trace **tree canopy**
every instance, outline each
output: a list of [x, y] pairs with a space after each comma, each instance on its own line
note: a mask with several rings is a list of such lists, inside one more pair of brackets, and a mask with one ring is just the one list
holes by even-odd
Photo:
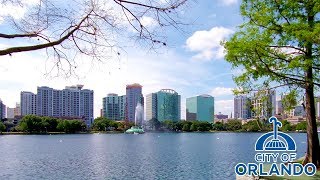
[[317, 0], [295, 1], [291, 0], [243, 0], [241, 6], [241, 15], [244, 17], [245, 21], [238, 29], [236, 33], [232, 36], [230, 40], [224, 43], [226, 50], [226, 60], [231, 63], [234, 68], [240, 68], [244, 71], [233, 79], [239, 87], [241, 93], [246, 92], [283, 87], [289, 88], [289, 91], [303, 92], [304, 101], [303, 104], [306, 110], [308, 146], [305, 164], [310, 161], [320, 167], [320, 152], [319, 141], [316, 126], [316, 122], [314, 100], [314, 91], [316, 87], [320, 87], [320, 42], [319, 38], [320, 30], [320, 20], [319, 16], [320, 8], [320, 2]]
[[[81, 0], [67, 1], [63, 2], [54, 0], [37, 0], [33, 1], [15, 0], [0, 0], [2, 8], [20, 9], [23, 14], [18, 18], [14, 16], [15, 12], [0, 14], [0, 24], [3, 28], [0, 29], [0, 41], [3, 45], [0, 49], [0, 56], [7, 55], [13, 55], [19, 52], [24, 52], [45, 49], [48, 57], [53, 59], [57, 67], [61, 68], [67, 64], [69, 68], [76, 68], [74, 61], [75, 57], [80, 54], [102, 61], [109, 57], [120, 54], [127, 44], [129, 38], [141, 42], [147, 43], [152, 47], [159, 45], [166, 45], [165, 37], [163, 32], [164, 28], [170, 26], [176, 28], [182, 24], [179, 20], [178, 8], [185, 4], [187, 0], [153, 1], [111, 0]], [[124, 39], [126, 45], [120, 43], [120, 39]]]

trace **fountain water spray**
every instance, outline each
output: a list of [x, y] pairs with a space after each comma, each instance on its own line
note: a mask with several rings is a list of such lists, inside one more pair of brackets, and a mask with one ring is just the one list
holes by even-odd
[[144, 110], [142, 105], [140, 105], [142, 104], [138, 102], [138, 103], [135, 110], [135, 126], [142, 126], [144, 117]]

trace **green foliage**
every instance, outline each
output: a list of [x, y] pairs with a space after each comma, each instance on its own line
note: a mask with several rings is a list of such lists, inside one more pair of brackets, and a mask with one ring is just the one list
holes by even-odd
[[48, 132], [50, 132], [55, 131], [58, 124], [58, 120], [56, 118], [46, 117], [42, 117], [42, 127], [45, 129], [42, 129]]
[[241, 129], [242, 129], [242, 125], [241, 121], [237, 120], [229, 120], [229, 122], [228, 120], [226, 124], [225, 122], [225, 129], [228, 131], [237, 131]]
[[127, 128], [124, 126], [128, 126], [128, 128], [129, 128], [134, 125], [132, 123], [126, 125], [115, 121], [109, 120], [108, 119], [103, 117], [100, 117], [95, 119], [93, 124], [92, 125], [92, 130], [97, 131], [105, 131], [114, 130], [118, 130], [119, 126], [122, 129]]
[[283, 95], [281, 100], [282, 106], [284, 110], [284, 111], [288, 111], [292, 109], [298, 104], [297, 101], [298, 94], [297, 90], [291, 90], [293, 91], [288, 91], [290, 92]]
[[163, 123], [163, 127], [166, 129], [171, 130], [173, 130], [174, 126], [174, 125], [173, 121], [169, 120], [165, 120]]
[[296, 130], [306, 131], [307, 129], [307, 122], [305, 121], [301, 121], [303, 122], [299, 122], [296, 127]]
[[186, 122], [183, 126], [182, 130], [184, 131], [188, 131], [186, 132], [190, 131], [190, 125], [187, 123]]
[[199, 121], [187, 121], [183, 120], [175, 122], [174, 122], [170, 120], [167, 120], [161, 123], [161, 129], [163, 130], [180, 131], [187, 131], [185, 132], [194, 131], [208, 131], [212, 129], [212, 124], [207, 122]]
[[176, 131], [182, 131], [184, 125], [185, 124], [183, 123], [187, 121], [177, 121], [179, 122], [175, 122], [173, 125], [173, 130]]
[[57, 130], [61, 132], [72, 133], [78, 132], [84, 130], [86, 126], [84, 122], [79, 120], [58, 120]]
[[[318, 39], [320, 32], [320, 23], [316, 14], [320, 14], [319, 1], [314, 0], [306, 1], [274, 1], [252, 0], [244, 0], [241, 5], [241, 15], [244, 17], [245, 21], [227, 42], [223, 42], [226, 52], [225, 60], [231, 64], [232, 68], [241, 69], [242, 73], [233, 78], [241, 91], [237, 93], [245, 93], [273, 88], [282, 87], [289, 88], [283, 100], [285, 110], [290, 109], [297, 104], [297, 98], [299, 94], [306, 95], [312, 99], [314, 96], [314, 85], [320, 88], [320, 75], [319, 70], [320, 58], [317, 57], [320, 55], [320, 42]], [[311, 115], [311, 110], [314, 106], [314, 103], [309, 103], [311, 107], [306, 107], [306, 113]], [[316, 120], [313, 117], [312, 121]]]
[[6, 126], [0, 121], [0, 132], [2, 132], [6, 130]]
[[213, 129], [219, 131], [225, 131], [226, 129], [224, 124], [220, 122], [216, 122], [213, 126]]
[[198, 131], [210, 131], [212, 128], [212, 124], [208, 122], [199, 122], [198, 127]]
[[42, 125], [42, 118], [38, 116], [34, 115], [26, 115], [20, 120], [19, 125], [21, 130], [24, 131], [31, 132], [29, 133], [36, 132], [41, 132], [43, 126]]
[[153, 128], [152, 129], [156, 130], [160, 130], [158, 129], [162, 126], [161, 125], [160, 121], [156, 118], [152, 118], [152, 119], [148, 121], [149, 126]]
[[[304, 72], [306, 67], [319, 64], [319, 59], [315, 57], [311, 57], [305, 50], [312, 45], [319, 45], [318, 36], [320, 32], [320, 24], [315, 22], [315, 17], [308, 17], [310, 14], [319, 13], [319, 8], [312, 8], [320, 5], [315, 3], [317, 1], [273, 1], [251, 0], [242, 1], [241, 10], [241, 14], [246, 20], [229, 41], [224, 43], [227, 52], [226, 56], [226, 60], [231, 63], [234, 67], [243, 67], [246, 71], [236, 78], [236, 82], [246, 87], [251, 81], [261, 80], [258, 82], [266, 82], [268, 85], [270, 81], [274, 81], [282, 83], [285, 81], [296, 84], [300, 83], [304, 81]], [[319, 54], [319, 49], [314, 49], [313, 54]], [[307, 21], [308, 18], [314, 22]], [[319, 83], [319, 78], [315, 80]]]
[[283, 120], [282, 123], [282, 127], [279, 129], [282, 131], [291, 131], [292, 129], [291, 125], [290, 124], [287, 120]]
[[81, 120], [59, 120], [55, 118], [49, 117], [41, 117], [33, 115], [25, 115], [19, 123], [16, 129], [16, 130], [24, 132], [35, 133], [53, 132], [57, 131], [69, 133], [73, 133], [87, 129], [85, 123]]
[[243, 131], [253, 132], [257, 132], [261, 130], [259, 126], [259, 121], [257, 120], [252, 120], [254, 121], [250, 121], [243, 125], [242, 128]]
[[196, 123], [192, 123], [190, 127], [190, 131], [198, 131], [198, 125]]

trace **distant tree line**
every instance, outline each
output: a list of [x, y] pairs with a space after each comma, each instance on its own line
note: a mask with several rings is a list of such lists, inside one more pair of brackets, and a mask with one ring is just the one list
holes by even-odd
[[119, 122], [112, 120], [108, 120], [107, 118], [103, 117], [99, 117], [95, 119], [93, 125], [92, 123], [91, 130], [94, 131], [124, 131], [128, 129], [133, 126], [134, 126], [134, 123], [132, 122]]
[[[198, 131], [202, 132], [207, 131], [216, 131], [249, 132], [272, 131], [272, 124], [268, 123], [264, 121], [255, 120], [249, 121], [244, 124], [239, 120], [229, 120], [224, 123], [222, 122], [211, 123], [202, 121], [174, 121], [168, 120], [161, 122], [154, 118], [149, 120], [147, 124], [151, 129], [159, 131], [177, 131], [194, 132]], [[282, 131], [306, 131], [307, 125], [306, 121], [299, 122], [298, 124], [291, 124], [286, 120], [284, 120], [280, 129]]]
[[[114, 131], [123, 132], [133, 126], [134, 126], [134, 123], [125, 121], [121, 122], [115, 121], [102, 117], [96, 118], [89, 130], [83, 120], [67, 120], [50, 117], [42, 117], [34, 115], [26, 115], [20, 120], [16, 126], [12, 122], [6, 121], [0, 121], [0, 133], [7, 131], [23, 132], [30, 133], [36, 133], [59, 132], [69, 133], [86, 132], [90, 131], [95, 132], [101, 132]], [[265, 121], [257, 120], [248, 121], [248, 122], [244, 124], [239, 120], [229, 120], [224, 123], [222, 122], [211, 123], [203, 121], [176, 121], [166, 120], [162, 122], [158, 121], [155, 117], [145, 123], [145, 128], [149, 131], [158, 131], [181, 132], [195, 132], [218, 131], [245, 132], [272, 131], [272, 124]], [[306, 121], [299, 122], [298, 124], [290, 124], [287, 120], [283, 120], [282, 123], [281, 131], [306, 131], [307, 127]]]
[[[230, 131], [249, 132], [269, 131], [272, 131], [272, 124], [269, 123], [265, 121], [253, 120], [246, 123], [242, 125], [241, 121], [237, 120], [230, 120], [225, 123], [218, 122], [213, 125], [213, 129], [219, 131]], [[292, 124], [286, 120], [280, 121], [282, 122], [282, 126], [279, 131], [306, 131], [307, 129], [307, 125], [306, 121], [299, 122], [298, 124]]]
[[[76, 133], [74, 132], [86, 131], [86, 125], [83, 120], [67, 120], [50, 117], [44, 117], [33, 115], [26, 115], [21, 119], [17, 125], [17, 126], [10, 128], [10, 131], [22, 132], [31, 133], [38, 133], [55, 132]], [[1, 127], [2, 126], [0, 123], [0, 131], [3, 130]], [[6, 128], [5, 126], [4, 131]]]

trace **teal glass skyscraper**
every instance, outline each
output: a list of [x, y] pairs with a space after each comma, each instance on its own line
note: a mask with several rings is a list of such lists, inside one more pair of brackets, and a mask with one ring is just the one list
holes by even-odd
[[124, 120], [125, 118], [126, 97], [126, 95], [120, 96], [118, 96], [118, 94], [111, 93], [106, 96], [108, 97], [103, 98], [103, 116], [110, 120]]
[[181, 101], [181, 96], [175, 91], [171, 89], [163, 89], [157, 92], [157, 116], [159, 121], [171, 120], [174, 121], [179, 121], [181, 117], [181, 105], [180, 107]]
[[186, 120], [190, 121], [195, 120], [202, 121], [213, 122], [214, 120], [214, 97], [213, 97], [209, 95], [199, 95], [199, 96], [187, 98], [186, 101]]

